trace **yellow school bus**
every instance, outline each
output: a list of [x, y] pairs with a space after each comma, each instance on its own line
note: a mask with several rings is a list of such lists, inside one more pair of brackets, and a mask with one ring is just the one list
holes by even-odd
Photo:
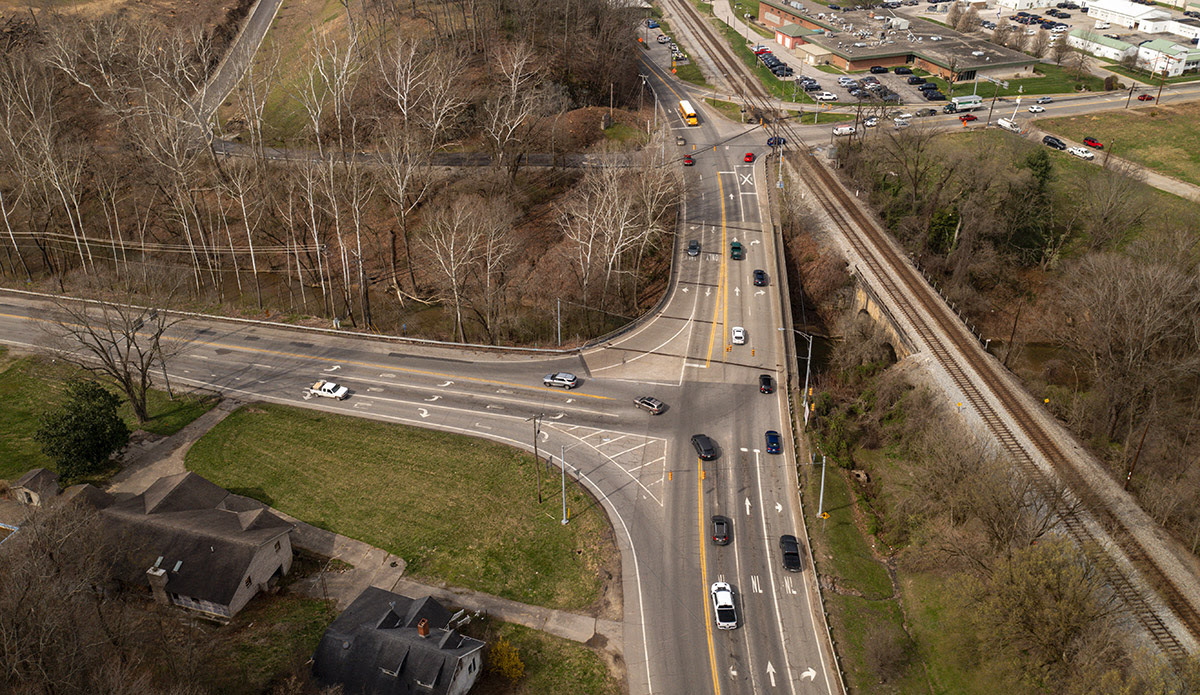
[[698, 126], [698, 118], [696, 112], [689, 101], [684, 100], [679, 102], [678, 110], [681, 117], [688, 126]]

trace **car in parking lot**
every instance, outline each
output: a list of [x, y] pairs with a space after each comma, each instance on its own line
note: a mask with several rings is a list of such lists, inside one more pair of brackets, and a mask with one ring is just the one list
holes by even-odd
[[765, 444], [766, 452], [770, 454], [776, 454], [781, 453], [782, 447], [782, 438], [778, 431], [768, 430], [765, 434]]
[[687, 255], [692, 257], [699, 256], [701, 249], [701, 243], [697, 240], [690, 240], [688, 244], [687, 251]]
[[646, 410], [654, 415], [661, 414], [666, 408], [665, 404], [659, 399], [649, 396], [643, 396], [634, 400], [634, 403], [637, 408]]
[[767, 276], [764, 270], [758, 269], [753, 270], [753, 282], [754, 286], [762, 287], [767, 285]]
[[659, 34], [656, 39], [657, 43], [661, 44], [665, 44], [669, 42], [669, 38], [663, 34]]
[[822, 88], [819, 83], [813, 81], [809, 82], [802, 82], [801, 87], [804, 91], [809, 92], [821, 90]]
[[735, 326], [731, 328], [731, 342], [735, 345], [744, 345], [746, 342], [746, 332], [744, 328], [745, 327]]
[[869, 128], [876, 127], [878, 124], [878, 117], [869, 117], [863, 121], [864, 127]]
[[901, 75], [911, 75], [912, 73], [911, 68], [903, 66], [898, 66], [893, 69], [894, 74]]
[[978, 117], [973, 114], [968, 113], [959, 116], [960, 121], [964, 122], [964, 123], [978, 120]]
[[1083, 141], [1086, 146], [1091, 147], [1097, 149], [1103, 149], [1103, 144], [1099, 141], [1094, 138], [1090, 137], [1085, 137]]
[[1043, 113], [1046, 109], [1042, 106], [1038, 105], [1034, 104], [1036, 105], [1032, 105], [1027, 109], [1031, 113]]
[[1086, 160], [1092, 160], [1095, 156], [1093, 152], [1084, 147], [1072, 147], [1067, 150], [1070, 154]]
[[924, 96], [927, 101], [945, 101], [946, 97], [943, 93], [937, 90], [925, 90]]
[[558, 372], [549, 374], [543, 376], [543, 385], [549, 387], [554, 386], [572, 389], [578, 386], [579, 381], [576, 375], [568, 372]]
[[716, 582], [711, 585], [710, 591], [716, 624], [718, 629], [729, 630], [736, 629], [738, 625], [737, 613], [734, 601], [732, 589], [728, 583], [722, 582]]
[[912, 75], [907, 78], [907, 84], [912, 85], [918, 85], [925, 84], [926, 82], [925, 78], [920, 76]]
[[715, 442], [705, 434], [696, 434], [691, 437], [691, 442], [701, 460], [714, 460], [717, 456]]
[[720, 515], [715, 515], [711, 517], [711, 535], [713, 543], [720, 546], [728, 545], [730, 541], [731, 522], [727, 517]]
[[1156, 98], [1149, 94], [1141, 94], [1136, 98], [1140, 101], [1152, 101]]
[[1061, 151], [1067, 149], [1066, 143], [1056, 137], [1047, 134], [1042, 141], [1044, 145]]
[[770, 394], [774, 392], [774, 384], [772, 376], [769, 374], [759, 374], [759, 388], [761, 393], [766, 394]]
[[880, 74], [887, 73], [888, 69], [883, 66], [871, 66], [868, 71], [873, 74]]
[[825, 91], [820, 93], [813, 96], [816, 101], [838, 101], [838, 96], [832, 93]]
[[795, 536], [789, 535], [782, 535], [780, 538], [780, 548], [782, 556], [782, 563], [785, 570], [793, 572], [799, 572], [802, 568], [802, 562], [799, 545]]
[[754, 155], [751, 151], [744, 154], [744, 162], [749, 163], [754, 162]]

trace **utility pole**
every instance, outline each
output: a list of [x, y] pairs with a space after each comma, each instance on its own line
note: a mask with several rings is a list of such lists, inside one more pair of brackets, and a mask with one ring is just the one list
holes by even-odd
[[563, 444], [560, 455], [560, 465], [562, 473], [562, 525], [568, 524], [567, 507], [565, 495], [565, 470], [566, 466], [565, 455], [565, 446]]
[[1140, 440], [1139, 445], [1134, 458], [1129, 467], [1126, 478], [1122, 489], [1127, 490], [1142, 449], [1150, 423], [1147, 420], [1147, 422]]
[[538, 502], [540, 505], [543, 501], [540, 479], [540, 470], [541, 464], [538, 449], [538, 440], [540, 433], [540, 421], [544, 416], [543, 412], [525, 419], [527, 422], [532, 421], [534, 430], [533, 439], [535, 459], [535, 469], [537, 481]]
[[[820, 486], [819, 501], [818, 517], [824, 518], [825, 514], [823, 510], [823, 495], [825, 482], [826, 457], [823, 453], [822, 460], [822, 473]], [[815, 455], [814, 457], [814, 464], [815, 462]]]
[[561, 298], [557, 298], [556, 322], [557, 332], [557, 343], [558, 347], [561, 347]]

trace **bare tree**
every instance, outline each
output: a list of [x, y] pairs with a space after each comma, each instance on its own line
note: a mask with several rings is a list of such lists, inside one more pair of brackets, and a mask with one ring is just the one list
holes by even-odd
[[170, 390], [166, 362], [186, 348], [186, 341], [175, 337], [166, 337], [165, 333], [182, 319], [170, 316], [166, 311], [110, 302], [85, 303], [57, 299], [51, 319], [46, 325], [49, 347], [56, 349], [61, 357], [89, 371], [112, 379], [126, 396], [139, 423], [148, 421], [147, 394], [154, 380], [154, 369], [160, 369], [166, 388]]
[[500, 73], [495, 94], [484, 103], [482, 126], [493, 156], [494, 163], [498, 169], [508, 169], [510, 178], [515, 178], [525, 143], [525, 136], [532, 120], [538, 111], [540, 93], [539, 89], [540, 81], [533, 51], [527, 44], [521, 43], [501, 50], [494, 60]]
[[1070, 54], [1072, 50], [1065, 37], [1060, 37], [1052, 43], [1050, 47], [1050, 54], [1056, 66], [1061, 66], [1064, 59]]
[[1031, 54], [1040, 59], [1045, 56], [1051, 44], [1051, 40], [1049, 32], [1043, 27], [1029, 40], [1028, 50]]
[[511, 236], [513, 224], [517, 215], [511, 204], [506, 201], [494, 198], [487, 200], [482, 209], [482, 233], [479, 247], [480, 253], [477, 288], [471, 301], [472, 307], [490, 342], [496, 342], [501, 309], [505, 304], [506, 271], [518, 247]]
[[1129, 164], [1118, 160], [1113, 162], [1106, 161], [1104, 168], [1090, 168], [1076, 179], [1076, 194], [1073, 198], [1078, 210], [1082, 231], [1087, 237], [1091, 250], [1103, 250], [1123, 240], [1130, 232], [1139, 228], [1150, 210], [1150, 200], [1144, 193], [1140, 170]]
[[1067, 69], [1077, 81], [1081, 81], [1091, 74], [1093, 63], [1092, 57], [1082, 51], [1075, 51], [1067, 60]]
[[466, 288], [480, 255], [480, 246], [487, 223], [483, 215], [483, 203], [477, 198], [473, 198], [449, 208], [442, 208], [432, 214], [419, 241], [429, 253], [435, 268], [443, 278], [439, 294], [442, 298], [451, 302], [454, 314], [454, 332], [460, 342], [466, 342], [463, 320], [463, 305]]

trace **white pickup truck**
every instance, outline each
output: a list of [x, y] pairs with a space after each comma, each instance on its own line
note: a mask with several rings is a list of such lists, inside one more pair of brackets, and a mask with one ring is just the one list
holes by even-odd
[[306, 392], [306, 396], [314, 396], [334, 398], [340, 400], [347, 398], [348, 394], [348, 388], [329, 381], [322, 380], [315, 383]]

